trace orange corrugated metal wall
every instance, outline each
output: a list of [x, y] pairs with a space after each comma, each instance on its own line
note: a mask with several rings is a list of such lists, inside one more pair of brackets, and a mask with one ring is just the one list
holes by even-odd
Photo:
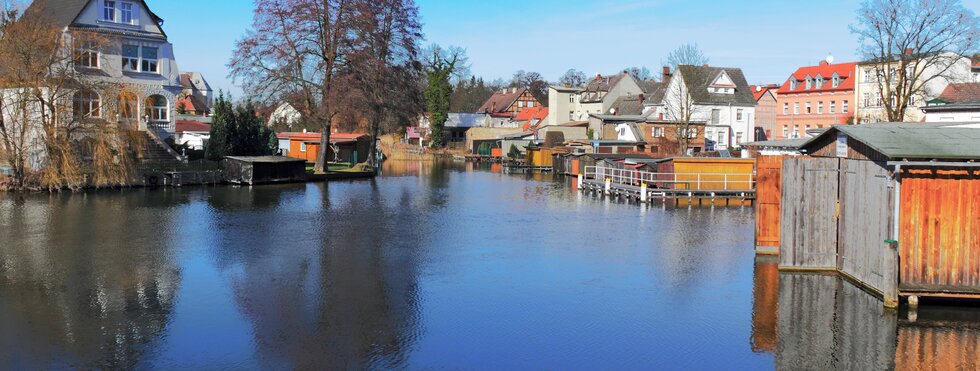
[[780, 240], [780, 225], [782, 177], [782, 165], [784, 156], [758, 156], [757, 161], [757, 176], [756, 195], [757, 205], [755, 225], [756, 246], [763, 247], [775, 247], [777, 254]]
[[937, 290], [967, 293], [980, 293], [980, 169], [965, 170], [955, 169], [911, 169], [903, 171], [901, 184], [900, 237], [901, 277], [900, 288], [904, 290]]

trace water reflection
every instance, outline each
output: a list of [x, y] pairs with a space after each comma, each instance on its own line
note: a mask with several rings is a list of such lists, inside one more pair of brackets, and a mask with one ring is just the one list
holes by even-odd
[[[1, 213], [3, 240], [0, 246], [0, 365], [16, 368], [98, 367], [122, 368], [135, 366], [143, 351], [142, 345], [149, 342], [162, 332], [170, 317], [181, 275], [167, 237], [173, 227], [166, 212], [154, 209], [160, 204], [148, 201], [144, 192], [131, 192], [108, 201], [105, 197], [78, 195], [59, 195], [47, 197], [8, 197]], [[178, 204], [187, 199], [164, 193], [159, 196], [168, 199], [167, 204]], [[152, 237], [132, 233], [133, 228], [153, 228]]]
[[880, 301], [842, 278], [832, 275], [777, 272], [778, 260], [770, 257], [756, 257], [754, 291], [753, 332], [750, 343], [754, 351], [773, 352], [777, 369], [810, 369], [814, 370], [845, 369], [879, 370], [892, 369], [977, 369], [980, 365], [977, 355], [980, 350], [980, 311], [976, 308], [949, 306], [925, 306], [913, 313], [885, 309]]

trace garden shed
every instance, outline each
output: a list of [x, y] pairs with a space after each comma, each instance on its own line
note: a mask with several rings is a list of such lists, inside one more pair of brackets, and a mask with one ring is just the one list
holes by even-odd
[[851, 126], [841, 125], [835, 126], [804, 144], [800, 150], [807, 156], [783, 158], [782, 178], [780, 241], [780, 269], [834, 270], [883, 297], [887, 306], [897, 305], [899, 295], [926, 295], [980, 298], [980, 162], [980, 129], [953, 124], [894, 123]]
[[237, 156], [228, 156], [222, 162], [222, 167], [227, 181], [234, 184], [246, 184], [277, 183], [301, 181], [306, 180], [306, 160], [280, 156], [257, 156], [253, 157]]

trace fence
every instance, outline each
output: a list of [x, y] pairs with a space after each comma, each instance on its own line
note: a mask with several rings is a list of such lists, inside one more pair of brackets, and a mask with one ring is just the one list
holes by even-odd
[[585, 166], [584, 171], [584, 178], [600, 181], [608, 179], [614, 184], [637, 186], [647, 184], [657, 188], [688, 190], [755, 190], [756, 178], [755, 173], [660, 173], [626, 169], [620, 169], [597, 166]]

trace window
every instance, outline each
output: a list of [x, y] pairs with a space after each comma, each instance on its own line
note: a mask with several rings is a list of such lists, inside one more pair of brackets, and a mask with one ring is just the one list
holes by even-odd
[[103, 20], [114, 22], [117, 19], [115, 18], [116, 12], [116, 1], [106, 0], [103, 3]]
[[119, 102], [119, 112], [118, 112], [120, 121], [128, 124], [135, 125], [139, 120], [137, 97], [131, 93], [125, 92], [120, 95]]
[[788, 125], [783, 125], [783, 128], [782, 133], [783, 137], [784, 137], [788, 136], [789, 132], [789, 130]]
[[834, 76], [832, 80], [832, 87], [834, 88], [838, 88], [840, 84], [840, 77], [836, 76]]
[[159, 49], [156, 47], [135, 45], [131, 44], [124, 44], [122, 48], [122, 67], [123, 71], [136, 72], [159, 73]]
[[799, 102], [795, 102], [794, 105], [793, 114], [795, 115], [799, 114], [799, 110], [800, 106]]
[[876, 81], [875, 76], [874, 69], [870, 68], [865, 68], [864, 71], [864, 81], [867, 82], [872, 82]]
[[100, 107], [101, 105], [101, 101], [99, 95], [92, 91], [83, 90], [75, 92], [73, 96], [73, 113], [75, 118], [78, 119], [89, 117], [101, 117]]
[[135, 45], [123, 45], [122, 50], [122, 69], [125, 71], [139, 71], [139, 46]]
[[77, 66], [91, 68], [99, 68], [99, 53], [97, 50], [97, 45], [93, 42], [83, 42], [76, 50], [75, 62]]
[[736, 145], [740, 145], [742, 142], [742, 135], [744, 135], [740, 132], [737, 132], [736, 135], [735, 139], [735, 143]]
[[527, 108], [533, 108], [534, 106], [534, 102], [532, 101], [528, 101], [527, 104]]
[[796, 90], [798, 86], [798, 81], [797, 81], [794, 79], [790, 81], [790, 90]]
[[812, 106], [810, 102], [806, 102], [805, 105], [805, 113], [807, 114], [811, 114], [812, 112]]
[[651, 136], [655, 138], [660, 138], [665, 137], [665, 129], [662, 127], [655, 127], [650, 131], [652, 131]]
[[829, 113], [833, 114], [834, 113], [836, 112], [836, 101], [830, 101], [829, 109]]
[[307, 143], [305, 142], [301, 142], [299, 151], [302, 152], [307, 152]]
[[816, 85], [817, 89], [823, 88], [822, 87], [824, 83], [824, 79], [822, 77], [818, 77], [816, 81]]
[[788, 115], [789, 113], [789, 103], [784, 103], [783, 112], [784, 115]]
[[863, 93], [862, 96], [862, 106], [865, 107], [869, 107], [871, 106], [870, 93]]
[[817, 107], [817, 113], [822, 115], [824, 107], [824, 103], [821, 101], [819, 101]]
[[120, 22], [126, 24], [136, 24], [136, 20], [134, 7], [133, 3], [124, 2], [120, 4]]
[[569, 95], [569, 101], [570, 103], [574, 103], [575, 99], [574, 95]]
[[809, 77], [807, 77], [806, 80], [806, 89], [808, 90], [812, 89], [813, 85], [813, 80]]
[[150, 47], [142, 46], [142, 51], [141, 72], [151, 72], [155, 73], [158, 72], [158, 48], [154, 47]]
[[743, 121], [743, 109], [737, 109], [736, 112], [736, 121]]
[[518, 108], [524, 108], [524, 101], [518, 101]]
[[169, 111], [168, 102], [166, 98], [160, 95], [152, 95], [147, 99], [146, 108], [146, 114], [150, 122], [156, 124], [157, 126], [164, 125], [169, 125], [169, 119], [168, 115]]
[[845, 99], [842, 103], [842, 107], [841, 112], [844, 113], [848, 113], [848, 101], [846, 100]]

